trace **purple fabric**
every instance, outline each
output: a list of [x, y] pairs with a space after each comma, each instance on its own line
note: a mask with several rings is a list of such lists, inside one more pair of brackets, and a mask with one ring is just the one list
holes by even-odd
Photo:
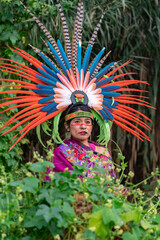
[[[100, 144], [94, 143], [96, 142], [89, 143], [89, 147], [83, 144], [82, 144], [76, 140], [70, 139], [71, 140], [66, 140], [64, 141], [65, 145], [63, 144], [62, 144], [58, 147], [54, 149], [54, 156], [49, 160], [54, 163], [55, 168], [52, 170], [55, 172], [62, 172], [68, 170], [73, 170], [73, 165], [81, 165], [85, 162], [87, 162], [87, 167], [88, 169], [92, 169], [96, 163], [101, 167], [103, 167], [107, 169], [113, 165], [107, 161], [111, 161], [111, 157], [106, 157], [106, 156], [102, 154], [98, 154], [95, 150], [95, 146]], [[50, 168], [48, 168], [46, 173], [46, 180], [50, 180], [49, 176], [47, 176], [50, 172]], [[115, 176], [113, 168], [111, 171], [110, 169], [110, 173], [112, 177], [116, 177]], [[92, 177], [90, 173], [91, 171], [92, 170], [87, 171], [88, 176]], [[88, 160], [92, 158], [92, 161]]]
[[96, 147], [95, 144], [91, 143], [90, 143], [89, 144], [90, 148], [94, 149], [93, 150], [94, 152]]

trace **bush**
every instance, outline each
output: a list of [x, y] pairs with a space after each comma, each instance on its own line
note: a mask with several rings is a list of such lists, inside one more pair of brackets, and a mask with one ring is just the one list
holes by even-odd
[[[93, 172], [94, 178], [84, 176], [83, 180], [78, 176], [83, 176], [86, 169], [85, 165], [75, 167], [74, 171], [67, 171], [63, 173], [49, 173], [51, 181], [44, 181], [44, 173], [47, 167], [54, 168], [53, 164], [40, 156], [37, 152], [33, 156], [40, 161], [33, 163], [29, 163], [13, 172], [6, 173], [3, 165], [1, 168], [1, 173], [0, 214], [1, 221], [0, 226], [0, 231], [1, 239], [21, 240], [42, 239], [66, 239], [70, 240], [75, 239], [79, 240], [124, 239], [122, 240], [156, 239], [160, 239], [160, 217], [159, 210], [160, 202], [158, 197], [160, 185], [158, 178], [160, 174], [158, 170], [141, 183], [135, 185], [129, 182], [129, 178], [133, 177], [133, 173], [130, 172], [128, 176], [124, 175], [123, 170], [125, 166], [123, 162], [115, 171], [122, 172], [120, 178], [115, 180], [105, 173], [106, 170], [95, 166]], [[147, 183], [151, 178], [155, 179], [151, 192], [148, 190], [143, 191], [138, 188], [140, 184], [148, 187]], [[125, 177], [126, 186], [121, 185], [122, 176]], [[48, 153], [48, 158], [51, 156], [51, 149]]]
[[[18, 167], [18, 164], [22, 159], [23, 152], [20, 146], [20, 143], [18, 144], [10, 151], [9, 150], [11, 146], [9, 143], [14, 136], [14, 135], [18, 134], [19, 130], [19, 129], [12, 132], [11, 132], [6, 135], [0, 137], [0, 165], [1, 163], [4, 167], [5, 165], [6, 170], [10, 171], [13, 165]], [[10, 111], [6, 114], [4, 113], [0, 119], [0, 129], [11, 117], [12, 116], [13, 116], [11, 111]], [[21, 143], [26, 143], [28, 140], [24, 138]], [[2, 133], [7, 131], [8, 129], [9, 131], [9, 127], [4, 129], [6, 130], [0, 133]], [[0, 108], [0, 110], [5, 110], [2, 108]]]

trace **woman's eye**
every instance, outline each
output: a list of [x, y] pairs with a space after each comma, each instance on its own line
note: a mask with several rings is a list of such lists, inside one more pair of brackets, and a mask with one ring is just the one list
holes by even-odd
[[79, 124], [80, 122], [78, 120], [73, 123]]
[[89, 125], [92, 123], [90, 121], [86, 121], [86, 124]]

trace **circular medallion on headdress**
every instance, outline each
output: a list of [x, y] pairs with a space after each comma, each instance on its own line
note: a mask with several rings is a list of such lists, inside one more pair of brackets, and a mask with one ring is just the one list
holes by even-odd
[[82, 103], [88, 105], [88, 98], [85, 92], [78, 90], [74, 91], [71, 95], [71, 100], [73, 104], [78, 103]]

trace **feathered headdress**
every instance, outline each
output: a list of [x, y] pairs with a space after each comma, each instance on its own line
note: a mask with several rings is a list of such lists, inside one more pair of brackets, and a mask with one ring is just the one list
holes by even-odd
[[[10, 93], [15, 93], [21, 95], [2, 99], [5, 102], [0, 104], [0, 107], [17, 104], [6, 109], [0, 113], [16, 108], [24, 107], [21, 110], [8, 120], [0, 130], [1, 130], [18, 120], [20, 122], [17, 123], [2, 135], [9, 133], [21, 125], [28, 123], [12, 140], [19, 134], [20, 135], [11, 148], [11, 149], [32, 129], [45, 122], [50, 119], [55, 118], [54, 125], [54, 130], [55, 138], [59, 137], [57, 129], [61, 113], [72, 103], [81, 102], [88, 105], [92, 110], [93, 114], [101, 125], [109, 120], [142, 140], [146, 139], [150, 141], [149, 137], [141, 130], [136, 126], [138, 125], [148, 130], [149, 128], [146, 122], [151, 120], [147, 116], [125, 104], [134, 104], [151, 107], [149, 103], [140, 99], [141, 95], [121, 93], [130, 91], [137, 92], [146, 92], [146, 91], [133, 88], [126, 88], [130, 85], [139, 83], [148, 84], [146, 81], [134, 80], [117, 80], [124, 76], [134, 74], [132, 72], [115, 75], [118, 70], [131, 62], [130, 60], [120, 66], [116, 67], [114, 61], [101, 69], [101, 67], [110, 52], [102, 58], [105, 49], [103, 48], [91, 62], [90, 59], [91, 51], [93, 46], [104, 15], [102, 15], [90, 39], [82, 61], [82, 45], [81, 41], [82, 35], [83, 5], [83, 1], [79, 0], [75, 22], [73, 36], [71, 45], [67, 24], [60, 2], [57, 1], [63, 28], [66, 53], [59, 39], [57, 43], [42, 23], [22, 4], [43, 31], [48, 40], [46, 43], [43, 39], [53, 58], [53, 61], [38, 49], [32, 46], [33, 50], [41, 57], [43, 63], [38, 60], [26, 52], [16, 47], [10, 48], [25, 59], [34, 66], [36, 70], [12, 60], [8, 59], [0, 59], [0, 70], [8, 72], [16, 75], [20, 78], [19, 80], [9, 79], [2, 79], [0, 80], [13, 83], [1, 86], [18, 87], [18, 90], [14, 90], [2, 91], [1, 94]], [[103, 137], [101, 133], [99, 140], [102, 141], [105, 136], [105, 133], [102, 128]]]

